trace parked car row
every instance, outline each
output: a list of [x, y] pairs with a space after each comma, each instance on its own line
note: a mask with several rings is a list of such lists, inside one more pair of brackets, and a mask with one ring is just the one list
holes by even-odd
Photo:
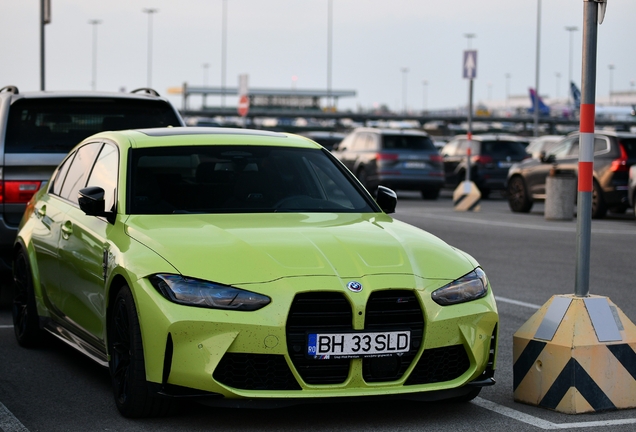
[[[630, 168], [636, 161], [636, 134], [610, 131], [596, 131], [594, 142], [593, 189], [592, 218], [603, 218], [608, 211], [623, 213], [629, 207], [628, 183]], [[508, 173], [507, 190], [509, 205], [513, 212], [529, 212], [535, 201], [546, 200], [546, 179], [551, 170], [570, 171], [576, 176], [578, 175], [579, 141], [580, 133], [574, 132], [564, 138], [546, 153], [540, 154], [538, 158], [530, 158], [512, 167]]]

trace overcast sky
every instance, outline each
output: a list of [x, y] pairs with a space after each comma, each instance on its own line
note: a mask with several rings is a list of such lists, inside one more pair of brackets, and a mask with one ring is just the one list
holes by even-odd
[[[510, 95], [526, 94], [529, 87], [534, 87], [537, 25], [537, 0], [333, 0], [333, 32], [332, 89], [357, 90], [357, 97], [340, 100], [339, 108], [368, 108], [382, 103], [397, 111], [405, 105], [411, 110], [453, 108], [467, 104], [467, 82], [462, 77], [462, 54], [469, 42], [465, 34], [476, 34], [470, 45], [479, 52], [475, 84], [475, 101], [505, 100], [508, 82]], [[88, 20], [102, 20], [97, 27], [97, 90], [112, 91], [147, 86], [148, 44], [148, 14], [141, 12], [145, 7], [159, 10], [153, 16], [153, 53], [151, 85], [164, 95], [169, 87], [204, 84], [207, 62], [207, 84], [221, 86], [222, 0], [52, 0], [52, 23], [46, 26], [46, 90], [90, 90], [92, 79], [93, 27]], [[328, 0], [228, 0], [226, 83], [235, 87], [240, 73], [247, 73], [252, 87], [292, 88], [294, 76], [297, 89], [327, 89]], [[580, 30], [573, 33], [572, 78], [580, 87], [583, 0], [542, 0], [541, 28], [540, 93], [553, 98], [566, 96], [569, 67], [570, 34], [564, 27], [575, 26]], [[0, 0], [0, 86], [17, 85], [21, 91], [39, 90], [39, 0]], [[636, 0], [610, 0], [604, 22], [599, 28], [598, 53], [597, 98], [607, 98], [612, 80], [614, 90], [630, 90], [636, 80], [636, 57], [633, 45], [636, 40]], [[404, 101], [402, 80], [406, 78], [407, 97]], [[170, 98], [180, 107], [180, 97]], [[609, 65], [614, 65], [611, 81]]]

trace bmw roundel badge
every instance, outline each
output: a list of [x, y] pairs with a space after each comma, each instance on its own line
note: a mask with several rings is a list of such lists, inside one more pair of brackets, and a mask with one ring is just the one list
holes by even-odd
[[352, 281], [347, 284], [347, 288], [351, 291], [356, 293], [362, 291], [363, 287], [362, 286], [359, 282], [355, 281]]

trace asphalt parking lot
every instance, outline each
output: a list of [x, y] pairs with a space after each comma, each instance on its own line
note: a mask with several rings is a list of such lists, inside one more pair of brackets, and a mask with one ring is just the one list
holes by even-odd
[[[390, 431], [441, 430], [508, 430], [527, 431], [556, 429], [573, 430], [589, 429], [630, 431], [636, 429], [636, 409], [588, 414], [568, 415], [513, 402], [513, 382], [512, 337], [516, 330], [553, 294], [573, 294], [576, 253], [576, 221], [546, 221], [542, 213], [543, 205], [536, 205], [530, 214], [511, 214], [505, 200], [497, 197], [483, 201], [479, 213], [454, 212], [449, 192], [445, 192], [437, 201], [422, 201], [417, 194], [401, 193], [396, 218], [423, 228], [473, 255], [485, 269], [497, 297], [500, 316], [500, 342], [495, 386], [484, 389], [479, 397], [469, 404], [401, 402], [333, 402], [267, 410], [223, 409], [192, 405], [180, 415], [163, 419], [129, 420], [119, 415], [112, 401], [108, 372], [55, 340], [48, 340], [41, 348], [29, 350], [19, 348], [13, 338], [10, 310], [5, 300], [0, 310], [0, 428], [4, 431], [74, 431], [97, 430], [153, 431], [174, 430], [272, 430], [283, 431], [301, 430], [341, 431], [359, 430]], [[636, 239], [636, 222], [630, 213], [593, 221], [590, 290], [592, 294], [608, 296], [632, 321], [636, 321], [636, 306], [633, 302], [633, 246]]]

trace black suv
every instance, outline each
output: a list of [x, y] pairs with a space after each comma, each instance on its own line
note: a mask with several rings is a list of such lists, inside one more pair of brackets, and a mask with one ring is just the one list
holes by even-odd
[[[636, 162], [636, 134], [608, 131], [595, 131], [594, 144], [592, 218], [603, 218], [608, 210], [622, 214], [628, 207], [628, 181], [630, 166]], [[509, 206], [513, 212], [529, 212], [535, 200], [545, 200], [546, 190], [546, 177], [553, 168], [559, 171], [572, 171], [576, 176], [578, 172], [579, 144], [579, 132], [573, 132], [566, 137], [547, 154], [537, 158], [529, 159], [511, 168], [508, 177], [508, 192]]]
[[474, 135], [469, 142], [467, 135], [460, 135], [455, 137], [442, 148], [441, 152], [443, 160], [445, 175], [445, 183], [447, 187], [456, 187], [466, 179], [467, 163], [467, 149], [471, 148], [470, 180], [474, 182], [479, 189], [483, 198], [487, 198], [493, 190], [505, 190], [508, 171], [513, 164], [529, 157], [526, 148], [529, 141], [525, 138], [503, 134], [487, 134], [485, 135]]
[[173, 126], [183, 126], [184, 122], [173, 106], [151, 89], [140, 89], [130, 93], [62, 92], [36, 92], [20, 93], [16, 86], [8, 86], [0, 89], [0, 270], [7, 269], [18, 226], [27, 203], [36, 191], [48, 181], [53, 171], [71, 149], [83, 139], [100, 131]]
[[433, 142], [427, 134], [418, 130], [379, 129], [362, 127], [356, 129], [346, 136], [344, 140], [333, 148], [333, 153], [358, 179], [370, 192], [374, 193], [380, 184], [393, 189], [415, 190], [420, 191], [423, 199], [437, 199], [444, 180], [441, 157]]

